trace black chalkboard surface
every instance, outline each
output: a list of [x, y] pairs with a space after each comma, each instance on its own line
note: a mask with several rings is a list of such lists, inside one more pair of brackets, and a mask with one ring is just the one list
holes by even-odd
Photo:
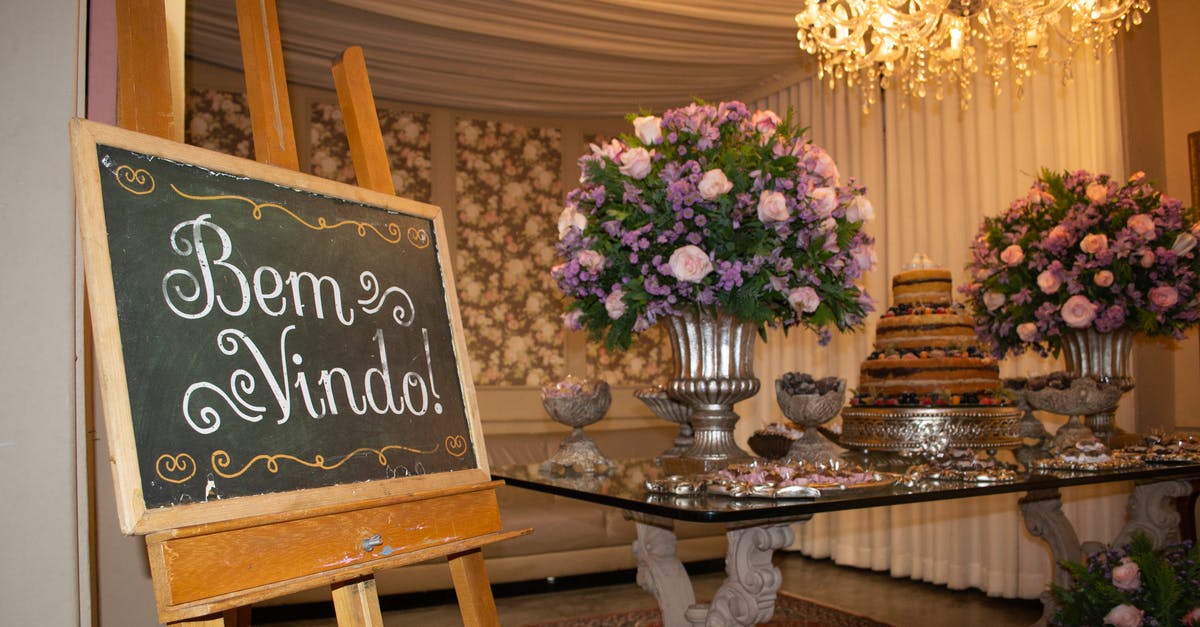
[[[216, 503], [233, 499], [477, 469], [484, 464], [470, 379], [462, 374], [463, 349], [438, 208], [393, 198], [106, 127], [84, 123], [86, 146], [77, 152], [77, 179], [83, 176], [80, 211], [86, 249], [101, 247], [106, 255], [84, 253], [95, 318], [114, 324], [124, 390], [105, 385], [105, 410], [125, 412], [108, 397], [126, 395], [131, 454], [124, 482], [137, 501], [131, 515], [141, 518], [157, 509]], [[111, 311], [95, 295], [111, 277]]]

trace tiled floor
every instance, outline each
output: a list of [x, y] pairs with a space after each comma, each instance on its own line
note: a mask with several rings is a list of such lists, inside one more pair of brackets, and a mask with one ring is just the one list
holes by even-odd
[[[776, 563], [783, 573], [783, 590], [902, 627], [973, 626], [1001, 627], [1030, 625], [1040, 617], [1041, 605], [1036, 601], [989, 598], [979, 591], [950, 591], [943, 587], [892, 578], [884, 574], [837, 566], [825, 560], [812, 560], [792, 554], [777, 554]], [[572, 589], [508, 595], [503, 587], [498, 590], [496, 602], [501, 624], [506, 627], [566, 618], [603, 614], [654, 606], [653, 598], [637, 586], [631, 573], [623, 573], [615, 582]], [[391, 609], [384, 612], [384, 624], [390, 626], [451, 626], [463, 624], [451, 596], [442, 594], [446, 604], [410, 609]], [[336, 624], [332, 618], [298, 618], [268, 623], [263, 620], [281, 617], [256, 613], [253, 623], [281, 627], [330, 627]], [[725, 575], [710, 566], [709, 572], [693, 577], [697, 598], [709, 598], [719, 586]], [[307, 608], [309, 614], [321, 614], [325, 608]], [[383, 599], [385, 609], [396, 603], [397, 599]], [[413, 602], [408, 596], [400, 602]]]

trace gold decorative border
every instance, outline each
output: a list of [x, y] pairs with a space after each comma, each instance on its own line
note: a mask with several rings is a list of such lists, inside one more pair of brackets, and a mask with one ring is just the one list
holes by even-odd
[[[171, 189], [178, 195], [189, 200], [204, 201], [235, 200], [245, 202], [251, 206], [252, 216], [256, 221], [261, 221], [264, 209], [274, 209], [288, 216], [305, 227], [315, 231], [330, 230], [348, 226], [354, 227], [360, 237], [366, 237], [368, 231], [373, 232], [381, 239], [390, 244], [399, 244], [404, 240], [404, 234], [400, 226], [393, 222], [387, 223], [384, 227], [386, 234], [373, 224], [352, 220], [340, 220], [332, 224], [324, 217], [318, 217], [315, 224], [307, 221], [288, 209], [276, 203], [264, 202], [260, 203], [246, 197], [234, 195], [222, 195], [204, 196], [188, 194], [171, 183]], [[426, 248], [432, 240], [424, 229], [409, 226], [408, 233], [409, 243], [418, 248]]]
[[255, 456], [239, 470], [235, 472], [225, 472], [232, 462], [229, 454], [223, 450], [217, 450], [212, 453], [211, 464], [215, 473], [224, 478], [235, 478], [247, 472], [253, 466], [260, 461], [264, 461], [268, 472], [275, 473], [279, 472], [279, 460], [289, 461], [309, 467], [327, 471], [335, 469], [343, 465], [353, 457], [361, 453], [368, 452], [375, 454], [381, 466], [387, 466], [387, 451], [392, 450], [397, 450], [421, 454], [429, 454], [437, 451], [438, 447], [428, 450], [422, 450], [410, 447], [398, 445], [388, 445], [379, 449], [367, 448], [359, 448], [347, 454], [335, 462], [327, 462], [323, 455], [315, 455], [311, 461], [287, 454], [278, 454], [274, 455], [262, 454]]

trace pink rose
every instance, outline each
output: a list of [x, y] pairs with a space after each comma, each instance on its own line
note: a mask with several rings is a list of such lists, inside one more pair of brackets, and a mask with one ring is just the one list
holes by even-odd
[[837, 204], [837, 194], [835, 189], [828, 187], [822, 187], [811, 190], [810, 197], [812, 201], [812, 208], [820, 219], [829, 218]]
[[669, 265], [675, 277], [679, 280], [687, 282], [698, 283], [714, 269], [706, 252], [694, 245], [686, 245], [675, 250], [669, 260]]
[[1055, 225], [1048, 233], [1046, 237], [1046, 244], [1064, 244], [1069, 241], [1070, 233], [1063, 225]]
[[639, 147], [628, 150], [620, 155], [621, 166], [619, 168], [620, 172], [637, 180], [642, 180], [651, 172], [651, 153], [644, 148]]
[[560, 240], [564, 238], [569, 233], [571, 229], [577, 229], [581, 231], [586, 227], [586, 217], [577, 210], [575, 206], [568, 204], [560, 214], [557, 225]]
[[662, 143], [661, 122], [660, 118], [653, 116], [641, 116], [634, 119], [632, 123], [634, 127], [635, 134], [644, 145], [653, 145]]
[[1113, 625], [1116, 627], [1140, 627], [1144, 615], [1143, 611], [1131, 605], [1121, 604], [1109, 611], [1104, 618], [1104, 625]]
[[781, 118], [771, 110], [759, 110], [754, 113], [751, 118], [751, 124], [756, 130], [765, 135], [773, 134], [776, 129], [781, 122]]
[[829, 180], [835, 186], [839, 184], [839, 172], [837, 167], [831, 156], [823, 149], [819, 147], [813, 146], [804, 159], [814, 173]]
[[1197, 244], [1197, 238], [1188, 232], [1183, 232], [1178, 235], [1171, 249], [1173, 253], [1181, 257], [1185, 256], [1193, 250]]
[[846, 217], [851, 223], [866, 222], [873, 220], [875, 216], [873, 206], [869, 200], [864, 196], [855, 196], [847, 209]]
[[1038, 330], [1035, 322], [1026, 322], [1017, 326], [1016, 330], [1019, 338], [1025, 342], [1032, 342], [1036, 341]]
[[1012, 244], [1003, 250], [1000, 255], [1000, 260], [1010, 267], [1011, 266], [1021, 263], [1024, 259], [1025, 255], [1021, 247], [1016, 244]]
[[1127, 221], [1127, 226], [1135, 232], [1139, 236], [1143, 238], [1152, 238], [1155, 234], [1156, 228], [1153, 218], [1148, 214], [1136, 214], [1130, 217]]
[[1103, 204], [1107, 199], [1108, 193], [1106, 185], [1099, 183], [1091, 183], [1086, 189], [1086, 196], [1091, 203], [1096, 204]]
[[578, 310], [574, 310], [561, 315], [565, 328], [575, 331], [582, 330], [583, 327], [581, 322], [582, 312]]
[[1128, 179], [1130, 183], [1137, 183], [1143, 180], [1146, 176], [1145, 171], [1138, 171], [1133, 174]]
[[707, 200], [712, 200], [730, 191], [733, 186], [721, 169], [710, 169], [704, 173], [701, 180], [698, 185], [698, 189], [701, 197]]
[[984, 292], [983, 299], [984, 303], [988, 311], [994, 311], [1003, 305], [1006, 301], [1006, 297], [1003, 293], [992, 291]]
[[587, 249], [580, 252], [577, 258], [580, 266], [587, 270], [594, 272], [602, 268], [606, 260], [604, 256], [598, 252], [594, 250]]
[[1083, 329], [1089, 327], [1094, 320], [1098, 309], [1098, 305], [1094, 304], [1085, 295], [1079, 294], [1069, 298], [1063, 306], [1061, 312], [1061, 316], [1065, 323], [1072, 328]]
[[1048, 294], [1052, 294], [1058, 291], [1062, 285], [1062, 281], [1058, 274], [1049, 270], [1040, 273], [1037, 278], [1037, 283], [1042, 292]]
[[1178, 292], [1174, 287], [1168, 286], [1158, 286], [1150, 289], [1148, 295], [1149, 300], [1152, 305], [1161, 310], [1165, 310], [1175, 305], [1178, 301]]
[[1095, 274], [1093, 279], [1095, 284], [1100, 287], [1110, 287], [1114, 281], [1114, 276], [1111, 271], [1105, 270], [1101, 270]]
[[792, 307], [804, 313], [810, 313], [816, 310], [820, 303], [819, 297], [816, 291], [811, 287], [806, 287], [795, 288], [789, 292], [787, 298]]
[[1107, 235], [1103, 234], [1088, 234], [1080, 241], [1080, 248], [1083, 252], [1091, 254], [1097, 254], [1106, 251], [1108, 247]]
[[1182, 619], [1183, 623], [1186, 627], [1195, 627], [1196, 625], [1200, 625], [1200, 606], [1189, 611]]
[[1148, 248], [1143, 248], [1138, 250], [1135, 254], [1139, 259], [1139, 264], [1144, 268], [1150, 268], [1155, 264], [1156, 256], [1154, 252]]
[[766, 190], [761, 193], [757, 208], [757, 213], [760, 220], [764, 222], [787, 220], [790, 215], [785, 197], [782, 193], [771, 190]]
[[610, 318], [615, 320], [619, 318], [625, 313], [627, 306], [623, 300], [624, 292], [622, 288], [618, 286], [604, 300], [606, 310]]
[[1132, 560], [1128, 557], [1123, 557], [1120, 562], [1112, 571], [1112, 583], [1117, 589], [1128, 592], [1137, 591], [1141, 586], [1140, 569], [1137, 563]]

